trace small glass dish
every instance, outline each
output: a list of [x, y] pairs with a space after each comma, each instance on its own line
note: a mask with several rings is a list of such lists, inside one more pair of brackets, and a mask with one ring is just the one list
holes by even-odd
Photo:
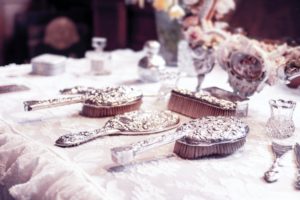
[[176, 70], [166, 69], [164, 69], [159, 71], [159, 75], [160, 87], [158, 93], [158, 99], [161, 100], [166, 98], [170, 94], [172, 89], [176, 88], [180, 77], [181, 77], [181, 73]]

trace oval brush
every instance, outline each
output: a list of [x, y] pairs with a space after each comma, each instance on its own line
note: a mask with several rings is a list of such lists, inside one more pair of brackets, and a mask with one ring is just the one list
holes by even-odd
[[148, 139], [126, 146], [112, 148], [111, 151], [112, 160], [117, 163], [122, 164], [132, 161], [136, 155], [147, 150], [158, 147], [176, 141], [173, 152], [183, 159], [197, 159], [205, 156], [214, 155], [220, 155], [222, 156], [231, 154], [241, 147], [242, 147], [246, 140], [246, 137], [249, 131], [249, 127], [239, 119], [232, 117], [217, 116], [219, 117], [209, 116], [187, 122], [178, 128], [175, 133], [171, 133]]

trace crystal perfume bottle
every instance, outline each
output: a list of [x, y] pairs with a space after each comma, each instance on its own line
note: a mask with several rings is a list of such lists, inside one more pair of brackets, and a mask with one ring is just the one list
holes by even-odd
[[105, 48], [107, 42], [106, 38], [97, 37], [93, 37], [92, 40], [92, 47], [95, 49], [92, 51], [87, 51], [85, 57], [89, 60], [91, 68], [90, 68], [92, 73], [96, 75], [103, 75], [110, 74], [111, 72], [108, 65], [111, 58], [110, 59], [110, 54], [106, 52], [104, 52], [104, 48]]
[[149, 41], [145, 43], [144, 49], [146, 53], [146, 55], [139, 61], [138, 66], [138, 73], [140, 77], [140, 79], [144, 82], [158, 82], [160, 77], [160, 71], [164, 69], [165, 67], [166, 62], [165, 61], [159, 53], [160, 45], [157, 41]]
[[295, 130], [295, 126], [293, 120], [293, 114], [296, 104], [296, 102], [289, 100], [285, 100], [280, 99], [276, 100], [270, 100], [269, 102], [271, 110], [271, 117], [268, 119], [266, 127], [267, 129], [267, 133], [271, 138], [280, 139], [284, 139], [289, 137], [292, 136]]

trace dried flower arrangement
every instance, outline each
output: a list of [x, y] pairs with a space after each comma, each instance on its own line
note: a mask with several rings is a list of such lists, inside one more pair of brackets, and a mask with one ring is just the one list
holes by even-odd
[[[296, 63], [294, 57], [289, 56], [294, 48], [285, 44], [279, 45], [275, 43], [269, 43], [249, 38], [241, 34], [232, 33], [226, 30], [226, 24], [218, 22], [220, 19], [231, 10], [235, 9], [235, 0], [148, 0], [157, 11], [163, 11], [168, 13], [171, 19], [176, 19], [180, 21], [181, 27], [185, 38], [188, 42], [194, 56], [194, 65], [198, 74], [199, 84], [197, 88], [199, 89], [205, 74], [210, 72], [216, 62], [229, 74], [229, 83], [233, 89], [238, 95], [246, 97], [252, 95], [256, 92], [261, 90], [266, 83], [271, 85], [275, 83], [278, 77], [278, 69], [285, 67], [290, 63]], [[127, 0], [127, 2], [136, 3], [143, 7], [145, 0]], [[205, 62], [210, 59], [213, 62]]]

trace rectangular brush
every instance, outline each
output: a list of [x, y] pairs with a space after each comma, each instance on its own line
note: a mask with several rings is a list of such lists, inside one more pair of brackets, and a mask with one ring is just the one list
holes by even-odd
[[193, 118], [197, 118], [205, 116], [233, 116], [236, 114], [236, 110], [237, 104], [233, 102], [215, 97], [211, 95], [207, 94], [203, 94], [192, 92], [185, 90], [173, 90], [168, 104], [168, 109], [186, 116]]

